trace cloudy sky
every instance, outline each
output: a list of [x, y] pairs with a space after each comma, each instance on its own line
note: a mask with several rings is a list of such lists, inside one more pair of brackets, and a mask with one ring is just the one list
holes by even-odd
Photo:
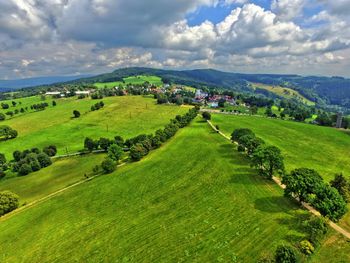
[[119, 67], [138, 66], [178, 69], [205, 68], [214, 68], [227, 71], [249, 73], [296, 73], [304, 75], [336, 75], [350, 77], [350, 0], [174, 0], [0, 0], [0, 79], [7, 79], [38, 76], [68, 75], [109, 72]]

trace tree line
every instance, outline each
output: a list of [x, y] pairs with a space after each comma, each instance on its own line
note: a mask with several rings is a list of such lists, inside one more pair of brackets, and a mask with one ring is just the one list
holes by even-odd
[[101, 167], [104, 173], [111, 173], [116, 169], [116, 165], [123, 155], [123, 151], [129, 151], [128, 158], [131, 161], [138, 161], [148, 154], [151, 150], [159, 148], [161, 145], [175, 135], [178, 130], [186, 126], [197, 116], [199, 109], [198, 107], [190, 109], [185, 115], [178, 115], [173, 119], [162, 129], [157, 130], [155, 133], [150, 135], [142, 134], [135, 137], [124, 140], [121, 136], [117, 136], [112, 140], [105, 138], [101, 138], [98, 140], [94, 140], [90, 138], [85, 138], [84, 143], [84, 149], [91, 152], [100, 149], [108, 152], [106, 159], [101, 164], [101, 165], [94, 168], [94, 172], [97, 173]]
[[317, 209], [322, 215], [327, 217], [332, 220], [337, 221], [347, 212], [346, 203], [349, 199], [344, 198], [349, 195], [350, 189], [349, 184], [343, 176], [337, 175], [332, 185], [325, 183], [320, 175], [315, 170], [306, 168], [299, 168], [294, 170], [289, 173], [285, 172], [284, 160], [281, 151], [278, 147], [268, 145], [260, 138], [255, 135], [250, 129], [242, 128], [233, 131], [230, 139], [238, 144], [238, 151], [245, 152], [252, 162], [252, 165], [258, 170], [259, 174], [271, 180], [274, 175], [282, 176], [282, 182], [286, 187], [284, 191], [286, 196], [293, 196], [301, 201], [309, 203]]

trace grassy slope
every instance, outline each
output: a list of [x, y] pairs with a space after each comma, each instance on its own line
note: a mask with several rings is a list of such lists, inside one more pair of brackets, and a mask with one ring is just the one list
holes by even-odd
[[276, 244], [299, 240], [302, 235], [297, 228], [306, 213], [282, 196], [282, 191], [274, 183], [261, 179], [249, 166], [245, 157], [235, 151], [232, 145], [215, 133], [203, 122], [198, 122], [180, 131], [175, 138], [140, 162], [122, 167], [113, 174], [100, 177], [88, 183], [79, 186], [38, 206], [24, 211], [0, 224], [1, 241], [0, 261], [9, 262], [55, 262], [100, 262], [104, 261], [125, 262], [209, 262], [224, 261], [255, 262], [262, 253], [274, 251]]
[[160, 77], [154, 76], [149, 76], [142, 75], [138, 76], [131, 76], [123, 79], [124, 81], [124, 83], [120, 81], [115, 82], [99, 83], [95, 83], [94, 85], [98, 88], [105, 88], [103, 87], [112, 88], [121, 85], [123, 86], [129, 84], [138, 85], [136, 84], [141, 85], [145, 82], [148, 82], [157, 86], [159, 86], [163, 85], [163, 83]]
[[46, 196], [78, 181], [85, 179], [85, 174], [90, 177], [92, 174], [92, 170], [94, 166], [101, 163], [104, 157], [104, 153], [95, 155], [89, 155], [56, 160], [54, 164], [37, 172], [29, 174], [30, 175], [20, 177], [12, 178], [0, 181], [0, 191], [5, 190], [9, 190], [19, 195], [21, 204], [31, 202]]
[[211, 116], [214, 124], [218, 124], [221, 130], [229, 136], [235, 128], [251, 128], [257, 135], [265, 140], [269, 144], [277, 146], [281, 149], [284, 156], [287, 170], [289, 171], [296, 168], [302, 167], [315, 168], [327, 180], [331, 180], [334, 176], [334, 174], [342, 172], [347, 175], [350, 175], [350, 157], [349, 153], [350, 145], [350, 134], [331, 128], [300, 123], [289, 121], [275, 120], [261, 117], [226, 115], [215, 114]]
[[[100, 101], [88, 99], [78, 100], [75, 98], [57, 100], [57, 107], [50, 107], [43, 111], [28, 114], [1, 122], [10, 126], [19, 131], [18, 138], [0, 143], [0, 152], [6, 153], [9, 159], [13, 151], [18, 149], [23, 150], [27, 148], [36, 147], [41, 148], [50, 144], [57, 145], [59, 154], [65, 153], [65, 147], [67, 147], [69, 152], [75, 152], [83, 148], [83, 142], [85, 138], [89, 136], [96, 139], [103, 137], [113, 138], [116, 134], [128, 138], [142, 133], [152, 133], [157, 129], [162, 127], [178, 114], [184, 114], [188, 109], [184, 107], [165, 105], [156, 105], [155, 100], [149, 97], [133, 96], [127, 96], [123, 97], [112, 97], [104, 98], [105, 107], [99, 111], [90, 112], [90, 106]], [[79, 119], [71, 119], [72, 113], [75, 109], [79, 110], [82, 114]]]
[[[287, 172], [300, 167], [304, 167], [316, 169], [323, 176], [325, 180], [329, 181], [333, 179], [336, 173], [343, 173], [347, 176], [350, 176], [350, 157], [349, 153], [350, 145], [350, 132], [341, 131], [331, 128], [312, 125], [288, 121], [276, 120], [258, 117], [246, 116], [237, 116], [231, 115], [229, 116], [217, 114], [212, 116], [213, 123], [218, 124], [221, 130], [228, 135], [236, 128], [250, 128], [260, 137], [268, 143], [279, 147], [284, 155]], [[350, 213], [349, 211], [340, 223], [345, 228], [350, 231]]]
[[288, 99], [294, 99], [292, 98], [299, 100], [304, 103], [308, 105], [315, 105], [315, 103], [306, 98], [297, 91], [296, 91], [292, 89], [279, 86], [272, 86], [264, 84], [258, 83], [251, 83], [254, 89], [255, 88], [259, 88], [267, 90], [276, 94], [276, 95], [284, 97]]

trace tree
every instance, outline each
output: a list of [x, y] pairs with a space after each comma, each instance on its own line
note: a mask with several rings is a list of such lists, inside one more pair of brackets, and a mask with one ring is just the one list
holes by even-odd
[[330, 185], [336, 189], [341, 195], [346, 202], [350, 202], [350, 182], [348, 181], [347, 180], [343, 174], [336, 174], [334, 178], [330, 183]]
[[2, 110], [3, 109], [9, 109], [9, 105], [6, 103], [1, 103]]
[[309, 239], [314, 246], [315, 246], [319, 245], [324, 237], [327, 233], [329, 229], [326, 219], [323, 217], [312, 216], [311, 218], [304, 223], [306, 232], [307, 232], [308, 236], [308, 241]]
[[137, 144], [132, 146], [130, 150], [130, 156], [133, 161], [137, 161], [141, 160], [141, 158], [145, 155], [147, 151], [142, 144], [138, 143]]
[[100, 138], [99, 141], [99, 145], [101, 148], [102, 149], [106, 151], [113, 142], [107, 138]]
[[252, 106], [251, 108], [250, 106], [250, 111], [251, 115], [256, 115], [258, 112], [258, 107], [256, 106]]
[[324, 185], [324, 186], [316, 191], [316, 197], [311, 203], [322, 215], [326, 216], [332, 220], [337, 221], [347, 212], [347, 208], [346, 203], [342, 197], [336, 189], [328, 185]]
[[245, 135], [251, 135], [255, 136], [255, 135], [250, 129], [244, 128], [241, 128], [234, 130], [232, 134], [231, 135], [231, 141], [236, 142], [238, 142], [239, 138]]
[[115, 136], [114, 139], [115, 144], [116, 144], [121, 147], [125, 146], [124, 145], [124, 139], [120, 136]]
[[43, 147], [43, 152], [47, 154], [48, 156], [52, 157], [56, 155], [57, 153], [57, 147], [55, 145], [52, 145], [48, 146], [44, 148]]
[[53, 100], [52, 102], [52, 106], [56, 106], [57, 105], [56, 101]]
[[0, 141], [1, 139], [6, 140], [16, 138], [18, 134], [17, 131], [6, 125], [2, 125], [1, 127], [0, 125]]
[[271, 107], [268, 107], [265, 112], [265, 115], [269, 117], [271, 117], [273, 114]]
[[218, 102], [218, 106], [221, 108], [225, 107], [226, 100], [224, 99], [220, 99]]
[[108, 157], [114, 161], [119, 161], [122, 156], [123, 152], [123, 149], [119, 146], [117, 144], [113, 144], [109, 146], [108, 151]]
[[39, 164], [38, 160], [32, 160], [30, 163], [31, 168], [33, 172], [38, 171], [41, 169], [40, 162]]
[[284, 164], [283, 157], [282, 157], [280, 149], [274, 146], [270, 146], [260, 145], [254, 152], [252, 156], [252, 161], [254, 166], [258, 169], [260, 174], [267, 177], [267, 178], [272, 179], [272, 178], [275, 173], [282, 174], [284, 173]]
[[300, 250], [306, 255], [311, 255], [314, 251], [314, 246], [307, 240], [302, 240], [299, 245], [300, 246]]
[[13, 157], [16, 162], [17, 162], [21, 159], [22, 153], [19, 151], [17, 150], [13, 152]]
[[45, 153], [41, 153], [37, 155], [37, 158], [40, 164], [40, 165], [42, 168], [50, 166], [52, 163], [52, 162], [49, 156]]
[[73, 112], [74, 118], [79, 118], [80, 116], [80, 112], [78, 110], [74, 110]]
[[276, 263], [294, 263], [298, 262], [297, 256], [295, 250], [291, 247], [287, 245], [281, 245], [277, 247], [275, 254], [275, 259]]
[[9, 191], [2, 191], [4, 192], [0, 192], [0, 216], [1, 216], [14, 210], [18, 207], [19, 203], [19, 196]]
[[84, 148], [91, 152], [92, 151], [97, 148], [96, 146], [97, 144], [94, 140], [88, 137], [86, 138], [85, 139], [84, 144]]
[[0, 153], [0, 167], [1, 167], [7, 163], [7, 162], [6, 158], [4, 154]]
[[264, 144], [264, 141], [260, 138], [254, 136], [256, 135], [250, 134], [246, 134], [248, 135], [241, 136], [238, 141], [239, 147], [240, 145], [242, 149], [246, 150], [248, 155], [250, 155], [260, 146]]
[[4, 121], [6, 119], [6, 115], [2, 113], [0, 113], [0, 121]]
[[30, 165], [26, 163], [25, 163], [21, 165], [18, 172], [19, 175], [23, 176], [27, 175], [32, 172], [32, 169]]
[[318, 172], [312, 169], [303, 168], [299, 168], [294, 170], [289, 174], [284, 174], [282, 178], [282, 183], [286, 186], [285, 191], [285, 196], [292, 196], [299, 199], [300, 201], [307, 202], [311, 202], [314, 197], [314, 194], [318, 189], [323, 187], [323, 181], [322, 177], [318, 173]]
[[112, 173], [116, 168], [115, 164], [113, 160], [107, 157], [101, 164], [102, 170], [103, 168], [104, 173], [109, 174], [107, 173]]
[[211, 120], [211, 114], [208, 112], [203, 112], [202, 115], [203, 119], [208, 120], [206, 121]]
[[3, 169], [0, 168], [0, 179], [4, 178], [6, 175], [6, 174]]

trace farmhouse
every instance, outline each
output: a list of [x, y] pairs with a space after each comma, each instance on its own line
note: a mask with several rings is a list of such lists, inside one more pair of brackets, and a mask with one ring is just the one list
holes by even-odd
[[91, 91], [76, 91], [75, 94], [78, 95], [90, 95]]
[[57, 91], [54, 91], [50, 92], [46, 92], [45, 95], [52, 96], [56, 96], [61, 94], [61, 92]]

